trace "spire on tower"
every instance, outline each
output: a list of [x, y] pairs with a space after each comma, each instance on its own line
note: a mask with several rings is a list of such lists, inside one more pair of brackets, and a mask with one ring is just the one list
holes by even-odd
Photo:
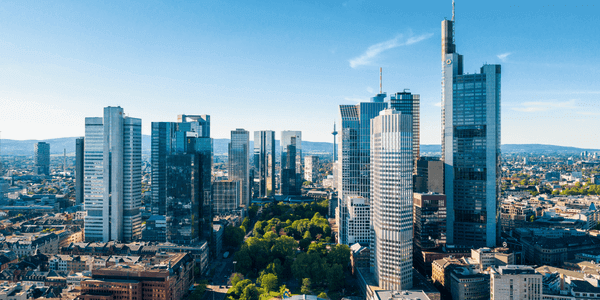
[[455, 19], [455, 1], [453, 0], [452, 3], [452, 20], [454, 23]]
[[382, 94], [382, 69], [380, 66], [380, 89], [379, 94]]

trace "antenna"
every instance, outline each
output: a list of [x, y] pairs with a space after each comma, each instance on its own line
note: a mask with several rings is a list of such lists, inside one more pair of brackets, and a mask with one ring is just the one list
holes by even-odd
[[66, 173], [66, 148], [64, 148], [63, 159], [63, 177]]
[[452, 3], [452, 20], [454, 23], [455, 19], [455, 1], [453, 0]]
[[380, 90], [379, 94], [382, 94], [382, 69], [380, 66]]

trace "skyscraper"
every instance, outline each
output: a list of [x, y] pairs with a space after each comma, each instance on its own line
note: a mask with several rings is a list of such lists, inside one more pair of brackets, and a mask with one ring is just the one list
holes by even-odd
[[197, 242], [203, 235], [203, 230], [212, 221], [211, 196], [212, 148], [212, 139], [204, 134], [209, 134], [210, 119], [208, 115], [197, 116], [182, 115], [178, 116], [179, 122], [152, 122], [152, 158], [152, 214], [166, 216], [166, 240], [178, 244], [188, 244]]
[[420, 96], [417, 94], [412, 94], [405, 89], [403, 92], [399, 92], [391, 95], [390, 102], [390, 108], [394, 109], [404, 114], [408, 114], [412, 116], [413, 140], [413, 157], [414, 163], [413, 174], [416, 174], [416, 163], [420, 156]]
[[301, 131], [281, 131], [281, 141], [280, 139], [281, 147], [281, 195], [300, 195], [301, 188], [302, 166], [302, 145]]
[[404, 114], [392, 109], [387, 109], [380, 112], [379, 116], [372, 119], [370, 131], [371, 135], [371, 215], [373, 235], [371, 240], [372, 268], [380, 288], [388, 290], [403, 290], [412, 288], [412, 240], [413, 236], [412, 217], [413, 202], [412, 173], [413, 168], [412, 117], [408, 114]]
[[39, 175], [44, 175], [48, 176], [50, 173], [49, 169], [50, 161], [50, 144], [43, 142], [36, 143], [34, 148], [35, 156], [35, 161], [36, 173]]
[[139, 238], [141, 231], [141, 213], [139, 209], [141, 204], [141, 119], [126, 117], [121, 107], [105, 107], [103, 118], [89, 117], [85, 119], [85, 127], [84, 172], [85, 176], [84, 183], [84, 207], [87, 212], [85, 219], [85, 240], [107, 242], [112, 240], [129, 242]]
[[306, 181], [309, 181], [315, 183], [319, 180], [319, 157], [315, 155], [308, 155], [304, 157], [304, 177]]
[[[336, 223], [339, 224], [347, 224], [348, 207], [345, 202], [348, 196], [360, 196], [366, 199], [370, 199], [370, 189], [371, 183], [370, 170], [370, 137], [371, 119], [377, 116], [381, 110], [387, 108], [387, 104], [384, 100], [387, 94], [379, 94], [371, 98], [371, 102], [363, 102], [356, 105], [340, 105], [340, 112], [341, 128], [339, 134], [337, 169], [338, 177], [336, 181], [338, 186], [338, 202], [336, 214]], [[339, 225], [338, 242], [342, 244], [348, 244], [348, 232], [346, 226]]]
[[447, 244], [495, 247], [497, 240], [497, 200], [500, 190], [500, 107], [501, 69], [500, 65], [484, 65], [478, 74], [463, 74], [463, 57], [457, 53], [454, 41], [454, 12], [452, 20], [442, 20], [442, 158], [444, 162], [445, 182], [445, 193], [447, 197]]
[[249, 132], [243, 129], [237, 129], [231, 132], [231, 142], [229, 143], [228, 160], [228, 174], [230, 180], [238, 180], [240, 183], [240, 205], [248, 208], [250, 204], [250, 186], [249, 182], [250, 178], [249, 169]]
[[230, 214], [239, 208], [240, 184], [239, 180], [222, 180], [213, 182], [212, 188], [213, 206], [213, 215]]
[[76, 205], [79, 205], [83, 203], [84, 195], [84, 138], [82, 137], [76, 139], [76, 155], [75, 178], [75, 185], [76, 201]]
[[255, 192], [255, 196], [260, 198], [269, 196], [274, 194], [276, 185], [275, 176], [275, 160], [276, 156], [275, 147], [275, 132], [270, 130], [266, 130], [262, 131], [254, 131], [254, 165], [258, 183], [257, 188]]

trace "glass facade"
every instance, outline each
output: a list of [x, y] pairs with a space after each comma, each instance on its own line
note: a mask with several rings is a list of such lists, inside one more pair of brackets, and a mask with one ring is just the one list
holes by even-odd
[[416, 94], [412, 94], [406, 91], [392, 94], [390, 100], [390, 107], [404, 114], [408, 114], [412, 116], [413, 140], [413, 153], [414, 165], [413, 174], [416, 174], [417, 169], [416, 163], [420, 156], [420, 95]]
[[49, 170], [50, 162], [50, 144], [43, 142], [39, 142], [35, 144], [34, 148], [35, 158], [34, 156], [36, 171], [37, 175], [46, 175], [46, 176], [50, 175], [50, 168]]
[[192, 244], [198, 242], [200, 234], [200, 206], [199, 197], [202, 192], [200, 186], [199, 173], [200, 171], [198, 167], [200, 164], [199, 155], [179, 153], [166, 156], [166, 176], [167, 180], [166, 191], [167, 196], [166, 203], [167, 241], [177, 244]]
[[231, 180], [236, 180], [240, 182], [240, 205], [241, 205], [247, 208], [250, 204], [250, 190], [249, 146], [249, 132], [243, 129], [237, 129], [231, 132], [231, 141], [229, 145], [228, 168], [228, 178]]
[[239, 208], [240, 185], [239, 181], [233, 180], [222, 180], [213, 182], [212, 188], [213, 206], [213, 213], [215, 216], [220, 215], [226, 215], [231, 213]]
[[276, 154], [275, 149], [275, 131], [266, 130], [264, 131], [254, 131], [254, 165], [257, 182], [254, 197], [259, 198], [271, 196], [275, 191], [276, 182], [275, 177], [275, 158]]
[[281, 131], [281, 195], [301, 195], [302, 175], [302, 149], [301, 145], [302, 141], [301, 135], [301, 131]]
[[447, 197], [447, 243], [480, 247], [494, 247], [499, 237], [497, 223], [500, 164], [500, 89], [501, 69], [500, 65], [484, 65], [478, 74], [463, 74], [463, 57], [455, 52], [453, 25], [453, 21], [444, 20], [442, 24], [442, 131], [442, 158], [444, 162], [445, 190]]

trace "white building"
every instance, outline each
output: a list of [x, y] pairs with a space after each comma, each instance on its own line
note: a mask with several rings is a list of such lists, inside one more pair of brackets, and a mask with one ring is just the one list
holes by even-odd
[[0, 285], [0, 300], [27, 300], [29, 291], [33, 287], [30, 285], [24, 285], [20, 283], [4, 283]]
[[319, 156], [310, 155], [308, 155], [304, 157], [304, 179], [307, 181], [313, 182], [314, 183], [318, 181], [319, 160]]
[[538, 300], [542, 300], [542, 274], [536, 273], [532, 267], [519, 265], [508, 265], [506, 266], [502, 266], [492, 270], [490, 273], [490, 299], [495, 300], [515, 299]]
[[347, 204], [348, 216], [346, 226], [348, 230], [348, 241], [350, 244], [359, 243], [363, 245], [368, 245], [370, 240], [370, 207], [369, 203], [365, 198], [358, 196], [347, 196], [346, 202]]
[[141, 214], [140, 210], [141, 202], [141, 167], [142, 163], [141, 152], [141, 119], [126, 117], [121, 107], [105, 107], [103, 118], [95, 117], [89, 117], [85, 119], [84, 172], [84, 208], [87, 212], [85, 219], [85, 241], [123, 241], [127, 242], [135, 240], [141, 235]]
[[413, 172], [412, 115], [404, 114], [392, 109], [382, 110], [379, 115], [371, 120], [371, 214], [373, 233], [371, 248], [372, 254], [371, 267], [381, 289], [390, 290], [404, 290], [412, 288], [412, 253], [413, 225], [412, 219], [413, 197], [412, 170]]

